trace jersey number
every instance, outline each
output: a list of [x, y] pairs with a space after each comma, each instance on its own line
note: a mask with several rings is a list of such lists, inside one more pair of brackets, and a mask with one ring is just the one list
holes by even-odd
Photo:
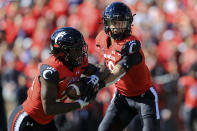
[[110, 70], [110, 71], [114, 71], [113, 70], [115, 66], [112, 61], [110, 61], [108, 62], [108, 66]]

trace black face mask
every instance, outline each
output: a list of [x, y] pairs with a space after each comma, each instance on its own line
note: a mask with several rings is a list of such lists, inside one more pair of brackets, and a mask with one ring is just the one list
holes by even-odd
[[121, 40], [127, 37], [128, 35], [129, 37], [129, 34], [125, 32], [116, 34], [114, 34], [111, 32], [110, 38], [111, 37], [115, 40]]
[[64, 52], [65, 56], [64, 54], [64, 61], [66, 64], [67, 65], [74, 66], [72, 67], [77, 67], [81, 65], [83, 61], [84, 57], [88, 57], [87, 54], [88, 54], [87, 52], [88, 48], [86, 44], [82, 45], [79, 45], [75, 47], [69, 48], [67, 48], [64, 50], [61, 51]]
[[116, 28], [116, 30], [122, 30], [117, 32], [119, 33], [115, 33], [110, 27], [111, 24], [113, 25], [115, 25], [111, 23], [114, 23], [115, 23], [116, 20], [107, 20], [106, 18], [104, 25], [105, 25], [104, 28], [105, 31], [108, 36], [111, 37], [116, 40], [121, 40], [129, 36], [131, 31], [131, 22], [129, 21], [125, 21], [123, 22], [127, 22], [121, 25], [125, 28]]

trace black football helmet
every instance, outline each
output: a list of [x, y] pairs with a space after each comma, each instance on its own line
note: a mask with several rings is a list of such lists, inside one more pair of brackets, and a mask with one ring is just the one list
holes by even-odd
[[51, 43], [50, 45], [51, 49], [51, 53], [56, 55], [62, 59], [67, 65], [70, 65], [74, 67], [80, 66], [84, 58], [84, 56], [87, 56], [87, 52], [88, 48], [83, 36], [79, 31], [71, 27], [62, 27], [53, 32], [53, 33], [51, 36]]
[[[104, 29], [106, 34], [116, 40], [120, 40], [128, 36], [129, 34], [130, 36], [131, 29], [131, 25], [133, 21], [133, 17], [132, 13], [129, 8], [128, 6], [121, 2], [113, 2], [113, 3], [107, 6], [103, 14], [103, 17], [102, 17], [104, 24]], [[110, 21], [127, 21], [127, 25], [123, 32], [116, 34], [113, 33], [110, 29]]]

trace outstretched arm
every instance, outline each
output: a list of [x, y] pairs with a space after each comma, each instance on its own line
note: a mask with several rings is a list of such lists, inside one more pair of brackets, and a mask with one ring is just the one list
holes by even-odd
[[127, 42], [125, 45], [124, 45], [119, 53], [120, 53], [122, 57], [120, 61], [116, 64], [114, 68], [108, 76], [103, 82], [103, 86], [105, 86], [107, 87], [115, 83], [122, 77], [135, 65], [139, 64], [141, 62], [142, 58], [141, 54], [140, 53], [141, 45], [140, 41], [136, 40], [135, 40]]
[[93, 87], [95, 87], [91, 85], [97, 85], [95, 84], [99, 83], [99, 87], [101, 88], [109, 86], [114, 83], [116, 83], [119, 79], [125, 75], [127, 71], [128, 71], [135, 65], [140, 63], [142, 59], [142, 57], [140, 53], [141, 44], [140, 43], [138, 40], [132, 40], [134, 41], [130, 41], [125, 44], [119, 53], [120, 53], [122, 57], [120, 61], [116, 64], [114, 69], [110, 72], [106, 67], [105, 70], [101, 70], [97, 73], [96, 73], [90, 77], [87, 81], [88, 84], [86, 85], [89, 85], [89, 88]]
[[140, 53], [139, 52], [128, 56], [124, 56], [121, 60], [122, 61], [120, 61], [116, 64], [114, 68], [108, 76], [103, 82], [104, 84], [103, 86], [107, 87], [115, 83], [122, 77], [135, 65], [139, 64], [141, 62], [142, 58]]

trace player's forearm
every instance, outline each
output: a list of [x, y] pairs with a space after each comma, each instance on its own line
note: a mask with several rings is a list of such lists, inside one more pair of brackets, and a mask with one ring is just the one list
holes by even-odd
[[112, 72], [106, 80], [104, 80], [104, 83], [107, 85], [105, 85], [106, 87], [111, 85], [115, 83], [129, 71], [133, 66], [138, 64], [142, 61], [142, 57], [140, 53], [138, 52], [134, 53], [130, 55], [121, 57], [123, 58], [116, 64], [116, 65]]
[[46, 115], [54, 115], [64, 113], [66, 113], [76, 109], [79, 109], [80, 108], [80, 104], [78, 102], [70, 103], [65, 103], [58, 102], [49, 104], [42, 103], [46, 105], [43, 106], [44, 111]]
[[105, 85], [105, 87], [107, 87], [117, 82], [120, 78], [126, 74], [126, 73], [124, 69], [125, 68], [120, 67], [122, 66], [117, 64], [114, 69], [104, 81]]

